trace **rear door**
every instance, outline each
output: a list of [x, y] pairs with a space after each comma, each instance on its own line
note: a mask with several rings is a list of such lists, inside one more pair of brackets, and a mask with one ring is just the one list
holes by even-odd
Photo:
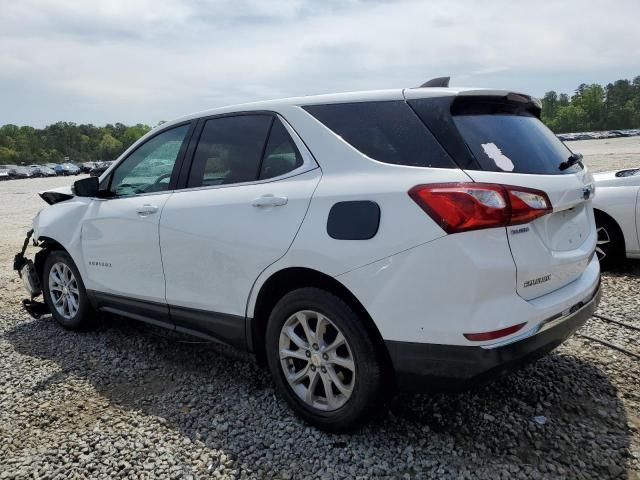
[[205, 121], [195, 150], [187, 188], [174, 193], [165, 206], [160, 223], [160, 243], [166, 281], [166, 299], [170, 307], [171, 316], [179, 330], [216, 338], [231, 344], [242, 345], [244, 341], [244, 318], [247, 300], [254, 281], [265, 268], [285, 254], [293, 240], [305, 215], [313, 192], [321, 176], [320, 170], [301, 142], [293, 139], [294, 133], [279, 117], [269, 114], [253, 114], [211, 118]]
[[539, 109], [529, 97], [510, 94], [501, 97], [488, 96], [450, 97], [447, 101], [440, 99], [435, 103], [441, 119], [448, 117], [448, 121], [436, 121], [429, 99], [417, 100], [410, 102], [421, 118], [439, 132], [439, 138], [474, 181], [518, 186], [544, 191], [550, 199], [554, 211], [527, 224], [508, 227], [507, 233], [511, 250], [517, 270], [517, 291], [524, 299], [532, 299], [561, 288], [579, 277], [588, 265], [594, 253], [596, 236], [593, 212], [590, 199], [593, 192], [593, 179], [580, 162], [570, 166], [566, 163], [573, 153], [538, 119]]

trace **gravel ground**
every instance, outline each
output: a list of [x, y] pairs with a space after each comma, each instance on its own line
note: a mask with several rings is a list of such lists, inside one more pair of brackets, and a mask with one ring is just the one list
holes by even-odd
[[567, 146], [573, 151], [582, 153], [587, 164], [591, 172], [596, 172], [626, 168], [640, 167], [640, 136], [626, 137], [619, 138], [575, 141], [567, 142]]
[[[7, 294], [0, 306], [0, 478], [138, 478], [555, 478], [622, 478], [640, 480], [640, 359], [576, 335], [556, 351], [523, 370], [483, 387], [459, 394], [399, 396], [388, 412], [354, 435], [333, 435], [320, 432], [298, 421], [277, 396], [266, 371], [256, 366], [250, 357], [219, 345], [203, 343], [145, 325], [106, 317], [96, 331], [81, 334], [64, 331], [48, 317], [35, 321], [17, 307], [22, 295], [8, 265], [34, 212], [42, 205], [32, 192], [69, 179], [46, 179], [0, 183], [0, 217], [0, 287]], [[604, 294], [599, 313], [632, 325], [640, 325], [640, 262], [629, 262], [624, 268], [603, 276]], [[578, 333], [600, 338], [640, 354], [640, 332], [593, 318]], [[602, 162], [587, 155], [589, 165]]]

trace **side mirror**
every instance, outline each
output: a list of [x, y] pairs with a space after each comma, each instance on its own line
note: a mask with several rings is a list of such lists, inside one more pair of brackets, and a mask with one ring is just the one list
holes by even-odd
[[99, 190], [99, 181], [98, 177], [88, 177], [74, 182], [73, 186], [73, 190], [76, 196], [83, 197], [97, 197]]

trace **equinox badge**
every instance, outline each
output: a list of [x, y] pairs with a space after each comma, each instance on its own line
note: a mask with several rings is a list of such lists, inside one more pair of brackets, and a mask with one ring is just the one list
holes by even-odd
[[551, 279], [551, 275], [544, 275], [546, 276], [539, 277], [535, 279], [525, 281], [523, 285], [524, 288], [530, 287], [536, 285], [549, 281]]

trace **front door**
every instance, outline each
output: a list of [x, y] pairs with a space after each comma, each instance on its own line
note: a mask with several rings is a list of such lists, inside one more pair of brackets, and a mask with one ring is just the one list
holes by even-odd
[[158, 232], [160, 215], [171, 193], [172, 183], [177, 177], [176, 161], [182, 153], [190, 125], [186, 124], [163, 131], [143, 143], [116, 167], [105, 182], [106, 198], [94, 199], [82, 224], [81, 240], [87, 275], [87, 287], [97, 297], [110, 305], [117, 304], [127, 311], [139, 312], [143, 316], [157, 317], [161, 323], [168, 321], [165, 297], [165, 286]]
[[302, 144], [299, 149], [285, 124], [276, 116], [260, 114], [214, 118], [206, 121], [195, 152], [188, 188], [174, 193], [165, 205], [160, 224], [160, 241], [166, 278], [166, 295], [172, 318], [179, 330], [204, 334], [232, 344], [242, 345], [244, 341], [244, 318], [247, 300], [254, 282], [262, 271], [285, 254], [292, 242], [307, 210], [313, 192], [322, 174]]

